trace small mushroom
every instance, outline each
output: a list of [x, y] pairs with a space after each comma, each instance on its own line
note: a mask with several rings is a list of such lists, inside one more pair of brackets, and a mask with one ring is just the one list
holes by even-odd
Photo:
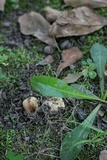
[[38, 110], [38, 102], [37, 98], [34, 97], [30, 97], [24, 100], [23, 101], [23, 106], [26, 112], [29, 114], [34, 113], [32, 112], [37, 112]]
[[62, 98], [58, 98], [57, 97], [53, 98], [48, 98], [48, 99], [44, 101], [42, 105], [45, 106], [46, 106], [50, 107], [50, 111], [58, 111], [59, 108], [64, 108], [65, 106], [64, 102]]

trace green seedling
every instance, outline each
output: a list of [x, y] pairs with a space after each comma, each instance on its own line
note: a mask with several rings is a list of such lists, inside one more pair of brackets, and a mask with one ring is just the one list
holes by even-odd
[[82, 61], [83, 69], [83, 74], [85, 78], [90, 77], [88, 78], [94, 79], [97, 75], [97, 73], [95, 71], [96, 67], [95, 63], [93, 63], [91, 59], [87, 59], [87, 61]]
[[16, 156], [15, 157], [14, 152], [10, 151], [7, 151], [6, 154], [6, 158], [7, 156], [8, 160], [23, 160], [23, 156], [20, 154]]
[[[99, 101], [99, 103], [96, 107], [90, 114], [82, 123], [72, 130], [72, 132], [68, 132], [61, 144], [60, 154], [61, 160], [75, 160], [78, 156], [81, 151], [83, 145], [88, 142], [87, 139], [89, 134], [98, 111], [102, 105], [102, 101], [103, 103], [107, 103], [105, 100], [107, 99], [107, 90], [104, 94], [104, 69], [107, 58], [107, 49], [103, 46], [97, 43], [98, 44], [94, 44], [91, 49], [91, 55], [96, 65], [98, 75], [100, 79], [101, 98], [98, 97], [89, 91], [88, 91], [83, 88], [83, 90], [78, 89], [78, 86], [74, 87], [68, 85], [64, 82], [63, 81], [56, 78], [51, 77], [47, 76], [33, 76], [31, 79], [31, 86], [37, 91], [41, 93], [46, 96], [50, 96], [66, 98], [72, 98], [81, 99], [94, 100]], [[86, 62], [90, 65], [92, 62], [93, 61], [89, 60]], [[103, 135], [106, 135], [107, 133], [107, 132], [103, 132]], [[95, 139], [96, 141], [100, 139]], [[94, 68], [96, 67], [91, 67]]]

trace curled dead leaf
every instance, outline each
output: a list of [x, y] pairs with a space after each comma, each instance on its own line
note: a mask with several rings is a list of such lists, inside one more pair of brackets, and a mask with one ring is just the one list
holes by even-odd
[[54, 98], [49, 98], [43, 102], [42, 106], [45, 106], [50, 107], [50, 111], [58, 111], [59, 108], [64, 108], [65, 106], [64, 102], [62, 98], [56, 98], [58, 97]]
[[55, 39], [48, 34], [49, 32], [50, 27], [51, 25], [47, 22], [43, 16], [36, 12], [33, 12], [32, 10], [32, 12], [25, 14], [19, 17], [18, 21], [20, 25], [20, 29], [23, 34], [28, 35], [33, 35], [33, 36], [38, 38], [41, 41], [50, 45], [51, 46], [55, 47], [56, 46], [56, 42]]
[[44, 10], [46, 17], [46, 19], [50, 22], [54, 22], [57, 18], [58, 16], [61, 12], [57, 10], [50, 7], [46, 7]]
[[66, 4], [73, 7], [87, 6], [93, 8], [107, 7], [107, 0], [64, 0], [65, 4]]
[[44, 65], [51, 64], [53, 61], [54, 63], [54, 58], [50, 55], [48, 55], [45, 59], [36, 64], [36, 66], [40, 65]]
[[62, 80], [68, 84], [76, 82], [83, 74], [83, 72], [79, 72], [77, 73], [69, 74]]
[[57, 38], [60, 37], [74, 36], [85, 35], [93, 32], [97, 30], [102, 28], [105, 25], [107, 25], [107, 18], [104, 17], [99, 14], [95, 13], [95, 11], [87, 7], [81, 7], [74, 9], [70, 11], [64, 11], [59, 15], [57, 19], [52, 25], [50, 29], [50, 34]]
[[4, 7], [6, 2], [6, 0], [0, 0], [0, 11], [4, 11]]
[[23, 106], [25, 110], [28, 114], [30, 114], [34, 112], [37, 112], [38, 110], [38, 102], [37, 98], [33, 97], [30, 97], [26, 99], [23, 101]]
[[82, 58], [82, 53], [78, 48], [74, 47], [72, 47], [72, 48], [64, 50], [63, 49], [61, 56], [62, 54], [62, 61], [59, 65], [57, 69], [57, 77], [63, 69], [69, 66], [70, 66], [80, 59]]

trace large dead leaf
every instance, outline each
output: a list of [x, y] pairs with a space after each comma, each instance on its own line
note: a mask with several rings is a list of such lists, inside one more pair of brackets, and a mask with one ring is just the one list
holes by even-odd
[[26, 35], [32, 35], [36, 37], [41, 41], [55, 47], [56, 46], [56, 42], [54, 38], [53, 40], [53, 37], [49, 36], [48, 32], [49, 34], [50, 25], [44, 18], [44, 17], [37, 13], [32, 11], [33, 12], [31, 12], [27, 14], [25, 14], [19, 17], [18, 21], [20, 25], [21, 32]]
[[44, 10], [46, 17], [46, 18], [49, 22], [53, 22], [57, 19], [58, 15], [62, 12], [60, 11], [59, 11], [50, 7], [46, 7]]
[[63, 11], [62, 14], [59, 15], [56, 21], [57, 22], [54, 22], [50, 29], [50, 34], [51, 34], [55, 37], [59, 37], [74, 36], [85, 35], [95, 31], [101, 28], [105, 25], [107, 25], [107, 19], [104, 17], [94, 12], [95, 11], [87, 7], [79, 7], [79, 8], [71, 10], [72, 11]]
[[78, 48], [74, 47], [66, 50], [63, 50], [62, 55], [62, 63], [60, 63], [57, 69], [57, 77], [63, 69], [73, 64], [77, 61], [82, 58], [82, 53]]
[[69, 74], [62, 80], [67, 83], [67, 84], [76, 82], [83, 74], [82, 72], [79, 72], [75, 73]]
[[0, 0], [0, 11], [4, 11], [4, 8], [6, 0]]
[[70, 6], [75, 7], [86, 6], [90, 6], [88, 7], [94, 8], [107, 7], [107, 0], [64, 0], [65, 3]]

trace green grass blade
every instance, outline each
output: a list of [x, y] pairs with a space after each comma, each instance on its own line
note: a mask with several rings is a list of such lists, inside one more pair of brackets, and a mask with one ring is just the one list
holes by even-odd
[[82, 123], [71, 132], [68, 133], [64, 139], [62, 143], [60, 152], [61, 160], [75, 160], [78, 156], [82, 148], [83, 145], [84, 144], [80, 143], [84, 141], [85, 144], [85, 141], [87, 138], [90, 132], [90, 128], [86, 126], [88, 125], [88, 126], [93, 124], [95, 118], [98, 111], [101, 106], [101, 104], [99, 104], [91, 113], [83, 122], [84, 123]]
[[63, 81], [56, 78], [51, 77], [47, 76], [33, 76], [31, 79], [31, 86], [37, 91], [46, 96], [61, 97], [65, 98], [69, 98], [73, 97], [71, 98], [82, 99], [86, 99], [95, 100], [102, 101], [101, 99], [94, 95], [87, 94], [75, 89], [72, 87], [71, 87], [68, 85]]

